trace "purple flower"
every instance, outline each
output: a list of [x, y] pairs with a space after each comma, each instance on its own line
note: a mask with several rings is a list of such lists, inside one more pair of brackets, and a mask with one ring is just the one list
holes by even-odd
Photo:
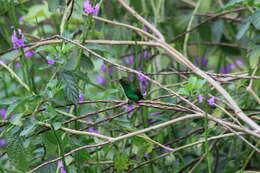
[[24, 49], [25, 53], [25, 56], [29, 58], [30, 58], [36, 53], [33, 51], [26, 51], [30, 49], [29, 47], [25, 47]]
[[199, 104], [203, 102], [204, 98], [202, 95], [199, 95], [197, 99]]
[[145, 152], [144, 155], [145, 158], [148, 158], [149, 157], [149, 153]]
[[102, 64], [100, 68], [101, 71], [105, 73], [108, 73], [108, 75], [112, 75], [113, 71], [113, 67], [111, 66], [108, 67], [104, 64]]
[[55, 64], [55, 61], [53, 60], [48, 60], [48, 62], [47, 60], [48, 64], [53, 65]]
[[125, 110], [129, 111], [135, 108], [134, 107], [133, 105], [127, 105], [123, 107], [125, 108]]
[[107, 82], [104, 76], [100, 75], [97, 77], [97, 83], [103, 85]]
[[93, 9], [93, 14], [96, 15], [98, 14], [100, 7], [99, 3], [98, 5], [97, 3]]
[[62, 162], [63, 161], [58, 161], [58, 163], [57, 168], [60, 169], [60, 173], [67, 173]]
[[100, 68], [101, 71], [103, 72], [107, 72], [107, 66], [103, 64], [102, 64]]
[[197, 66], [206, 67], [208, 64], [208, 60], [204, 57], [200, 58], [196, 57], [195, 60], [195, 65]]
[[146, 95], [146, 93], [144, 92], [146, 92], [148, 84], [149, 84], [149, 82], [146, 78], [141, 75], [138, 75], [138, 78], [140, 82], [140, 88], [143, 93], [145, 94], [142, 95]]
[[111, 65], [108, 69], [108, 74], [111, 75], [112, 75], [113, 71], [113, 67]]
[[207, 100], [207, 101], [210, 106], [214, 106], [215, 104], [215, 97], [213, 96], [211, 96], [211, 98]]
[[134, 64], [134, 56], [132, 55], [129, 56], [123, 59], [124, 62], [129, 65]]
[[0, 147], [4, 147], [6, 144], [6, 140], [4, 138], [0, 138]]
[[143, 31], [147, 32], [149, 30], [147, 29], [149, 28], [145, 27], [144, 26]]
[[84, 12], [87, 14], [91, 14], [91, 13], [95, 15], [97, 15], [99, 10], [100, 6], [99, 4], [96, 4], [94, 8], [94, 5], [93, 7], [89, 0], [84, 1], [84, 5], [83, 3], [84, 8]]
[[25, 40], [25, 36], [22, 34], [22, 30], [20, 29], [18, 29], [18, 35], [17, 32], [14, 30], [12, 35], [11, 38], [13, 44], [13, 48], [15, 48], [20, 47], [25, 45], [24, 40]]
[[25, 21], [23, 17], [20, 17], [19, 19], [19, 23], [23, 23]]
[[84, 101], [84, 95], [85, 94], [81, 93], [79, 95], [79, 101], [82, 102]]
[[235, 61], [236, 65], [243, 65], [244, 63], [242, 59], [236, 59]]
[[226, 74], [228, 73], [235, 68], [235, 65], [233, 64], [229, 64], [225, 66], [220, 68], [220, 72]]
[[[150, 117], [155, 116], [161, 114], [161, 112], [153, 112], [147, 115], [150, 116], [152, 116]], [[149, 118], [148, 121], [149, 124], [151, 124], [155, 122], [156, 120], [152, 118]]]
[[94, 127], [89, 127], [87, 131], [92, 133], [96, 133], [99, 134], [99, 131], [93, 128]]
[[15, 64], [16, 69], [17, 68], [21, 67], [21, 63], [17, 62]]
[[1, 118], [3, 121], [6, 117], [7, 109], [6, 108], [2, 108], [3, 109], [0, 109]]
[[147, 59], [151, 57], [151, 53], [149, 51], [145, 50], [143, 53], [144, 58]]

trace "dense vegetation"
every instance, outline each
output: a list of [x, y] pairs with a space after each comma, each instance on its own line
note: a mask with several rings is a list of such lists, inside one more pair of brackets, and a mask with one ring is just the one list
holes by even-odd
[[81, 173], [90, 172], [172, 172], [177, 173], [188, 172], [227, 173], [260, 171], [260, 79], [260, 8], [260, 0], [93, 0], [37, 0], [0, 0], [0, 173], [41, 172]]

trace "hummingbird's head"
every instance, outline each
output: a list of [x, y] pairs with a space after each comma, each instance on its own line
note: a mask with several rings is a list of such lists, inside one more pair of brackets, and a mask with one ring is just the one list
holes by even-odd
[[127, 77], [124, 77], [119, 80], [119, 81], [122, 85], [126, 85], [130, 84], [130, 83]]

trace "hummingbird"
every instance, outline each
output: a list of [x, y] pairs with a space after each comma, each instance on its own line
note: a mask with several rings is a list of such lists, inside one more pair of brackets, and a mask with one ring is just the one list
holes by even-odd
[[143, 99], [143, 96], [140, 90], [139, 88], [138, 90], [138, 88], [134, 86], [134, 84], [129, 81], [126, 77], [124, 77], [119, 80], [119, 81], [123, 89], [125, 94], [129, 100], [136, 102]]

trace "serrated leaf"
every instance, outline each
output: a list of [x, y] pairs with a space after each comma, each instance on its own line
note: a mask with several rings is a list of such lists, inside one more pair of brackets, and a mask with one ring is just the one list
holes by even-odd
[[36, 120], [32, 117], [27, 120], [26, 121], [24, 124], [25, 124], [24, 127], [23, 131], [20, 133], [20, 136], [27, 136], [31, 134], [33, 132], [34, 132], [35, 129], [37, 124]]
[[236, 37], [239, 41], [245, 34], [249, 28], [250, 24], [250, 22], [246, 22], [248, 23], [243, 24], [240, 28], [236, 36]]
[[58, 75], [58, 80], [63, 83], [65, 84], [64, 91], [66, 98], [73, 103], [76, 104], [79, 102], [79, 89], [77, 85], [77, 81], [73, 74], [73, 72], [66, 71], [64, 72], [59, 72]]
[[73, 74], [79, 78], [79, 79], [84, 81], [89, 82], [90, 80], [87, 74], [85, 74], [82, 72], [78, 70], [74, 70], [76, 71], [73, 71]]
[[250, 19], [251, 22], [257, 30], [260, 30], [260, 10], [257, 10], [256, 12], [252, 14], [250, 18], [251, 20]]
[[9, 136], [6, 148], [7, 153], [8, 157], [12, 164], [12, 165], [16, 166], [16, 168], [24, 172], [28, 170], [29, 166], [29, 148], [25, 148], [23, 145], [23, 138], [22, 138], [17, 135], [15, 136]]
[[86, 56], [88, 55], [82, 54], [81, 63], [81, 67], [88, 70], [93, 70], [95, 66], [94, 65], [94, 64], [90, 58], [91, 57]]
[[128, 169], [129, 165], [129, 159], [126, 153], [122, 153], [118, 152], [114, 158], [114, 164], [115, 168], [119, 171], [123, 171]]

